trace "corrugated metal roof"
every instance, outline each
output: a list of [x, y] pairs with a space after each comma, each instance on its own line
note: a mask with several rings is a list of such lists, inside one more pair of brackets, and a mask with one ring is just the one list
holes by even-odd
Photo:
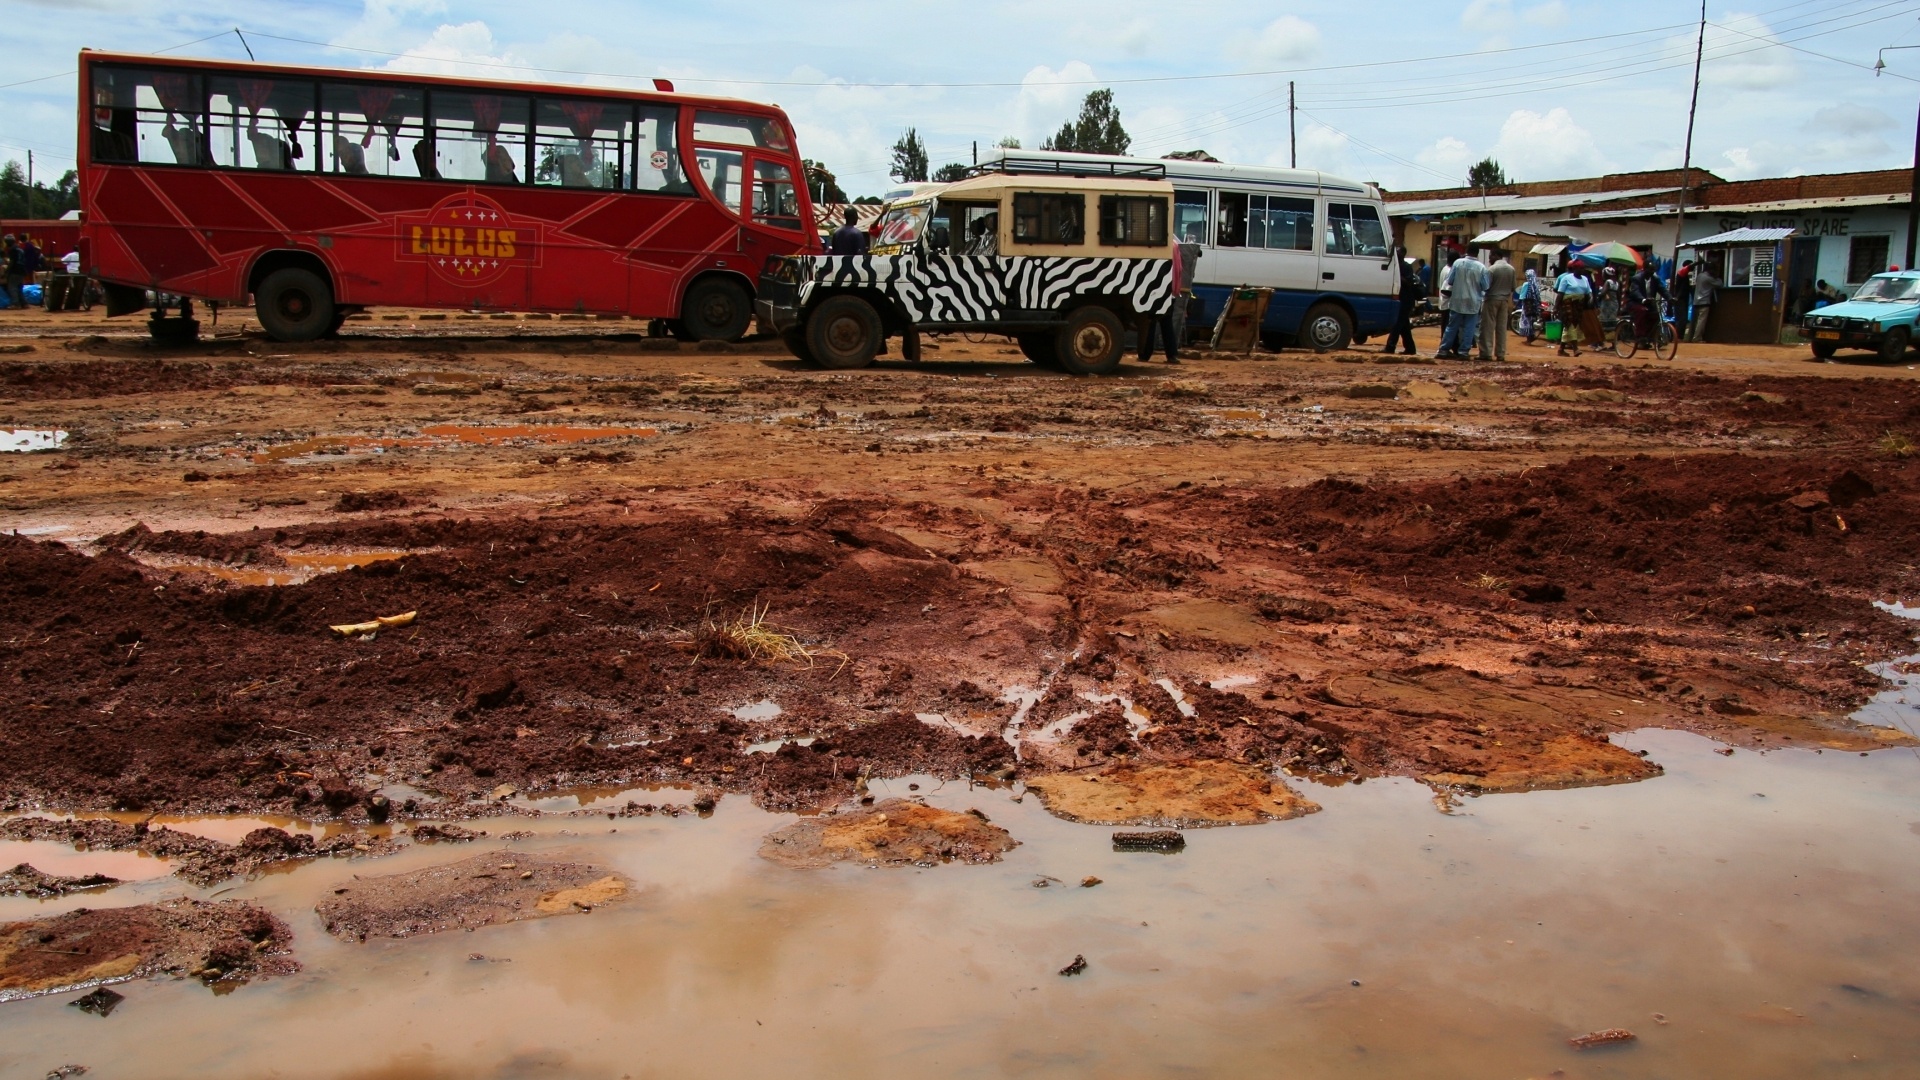
[[1565, 243], [1557, 243], [1543, 242], [1534, 244], [1529, 253], [1550, 256], [1558, 255], [1565, 251], [1569, 245]]
[[1792, 228], [1750, 228], [1745, 227], [1682, 243], [1683, 247], [1696, 247], [1725, 244], [1753, 244], [1775, 242], [1795, 234], [1796, 230]]
[[1661, 188], [1620, 191], [1612, 191], [1533, 196], [1491, 195], [1483, 197], [1476, 195], [1448, 198], [1385, 203], [1390, 217], [1437, 216], [1452, 214], [1489, 212], [1493, 213], [1541, 211], [1573, 208], [1595, 203], [1645, 197], [1673, 192], [1678, 188]]
[[1492, 244], [1505, 240], [1519, 233], [1519, 229], [1494, 229], [1482, 233], [1468, 241], [1469, 245]]
[[[1813, 210], [1829, 210], [1907, 204], [1912, 199], [1909, 193], [1831, 197], [1699, 206], [1689, 205], [1689, 215], [1715, 215], [1757, 213], [1778, 213]], [[1612, 210], [1597, 210], [1557, 224], [1589, 223], [1613, 220], [1651, 219], [1674, 216], [1677, 207], [1671, 203], [1662, 203], [1654, 206]]]

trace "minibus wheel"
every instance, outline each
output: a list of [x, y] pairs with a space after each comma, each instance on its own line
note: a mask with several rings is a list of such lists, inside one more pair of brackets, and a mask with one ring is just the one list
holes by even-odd
[[1301, 338], [1317, 352], [1339, 351], [1348, 347], [1352, 340], [1353, 330], [1350, 318], [1342, 308], [1334, 304], [1322, 303], [1309, 309], [1303, 321]]
[[861, 368], [871, 364], [883, 345], [883, 329], [879, 315], [867, 301], [857, 296], [840, 295], [825, 299], [809, 313], [805, 325], [806, 343], [814, 361], [825, 367], [839, 369]]
[[744, 336], [752, 315], [751, 303], [745, 290], [734, 281], [724, 278], [708, 278], [697, 283], [687, 291], [682, 307], [680, 321], [692, 340], [736, 341]]
[[290, 266], [268, 274], [255, 293], [256, 315], [267, 334], [277, 341], [300, 342], [316, 340], [330, 333], [334, 325], [335, 305], [330, 286], [323, 278], [309, 270]]
[[1086, 305], [1071, 312], [1066, 323], [1056, 334], [1056, 358], [1061, 369], [1076, 375], [1102, 375], [1112, 373], [1120, 364], [1123, 348], [1123, 329], [1117, 316], [1105, 308], [1095, 305]]

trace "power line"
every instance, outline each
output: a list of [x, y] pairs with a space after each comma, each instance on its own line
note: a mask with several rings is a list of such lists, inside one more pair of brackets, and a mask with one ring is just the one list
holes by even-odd
[[[0, 90], [66, 77], [77, 75], [77, 70], [70, 70], [49, 75], [37, 77], [0, 85]], [[154, 51], [154, 55], [170, 52], [226, 36], [235, 30], [224, 30], [217, 33]]]

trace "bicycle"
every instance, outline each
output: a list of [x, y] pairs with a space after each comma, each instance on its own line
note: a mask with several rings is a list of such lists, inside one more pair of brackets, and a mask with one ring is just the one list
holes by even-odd
[[[1678, 332], [1668, 318], [1670, 307], [1665, 298], [1661, 298], [1659, 312], [1655, 320], [1651, 349], [1656, 357], [1662, 360], [1672, 360], [1677, 354]], [[1607, 340], [1612, 346], [1616, 356], [1621, 359], [1630, 359], [1638, 352], [1639, 342], [1631, 315], [1617, 319], [1610, 325], [1603, 324]]]

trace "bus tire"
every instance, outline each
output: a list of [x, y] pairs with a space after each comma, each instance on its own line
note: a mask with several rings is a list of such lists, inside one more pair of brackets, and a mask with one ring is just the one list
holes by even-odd
[[781, 332], [781, 339], [783, 343], [795, 357], [809, 363], [816, 363], [815, 357], [807, 343], [806, 333], [798, 326]]
[[1124, 330], [1118, 317], [1104, 307], [1090, 304], [1071, 311], [1064, 326], [1055, 333], [1056, 361], [1062, 370], [1075, 375], [1108, 375], [1117, 369], [1122, 359]]
[[751, 301], [743, 287], [728, 278], [708, 278], [698, 282], [689, 289], [683, 300], [680, 322], [686, 334], [693, 340], [738, 341], [744, 336], [752, 316]]
[[826, 298], [808, 314], [805, 325], [805, 341], [813, 362], [831, 369], [855, 369], [869, 366], [884, 345], [881, 317], [866, 300], [856, 296], [841, 295]]
[[1317, 353], [1345, 350], [1353, 340], [1353, 328], [1351, 319], [1345, 310], [1335, 304], [1321, 303], [1310, 308], [1303, 319], [1301, 339]]
[[268, 274], [255, 293], [256, 316], [267, 334], [276, 341], [301, 342], [316, 340], [329, 334], [334, 326], [335, 304], [330, 286], [323, 278], [309, 270], [290, 266]]
[[1053, 334], [1044, 332], [1015, 334], [1015, 340], [1022, 354], [1030, 361], [1043, 368], [1057, 368], [1059, 356]]

